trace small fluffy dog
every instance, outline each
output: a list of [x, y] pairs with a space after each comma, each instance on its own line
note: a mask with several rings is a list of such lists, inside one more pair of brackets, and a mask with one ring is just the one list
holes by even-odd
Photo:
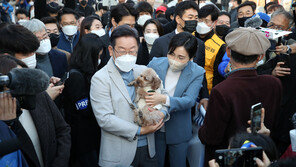
[[161, 120], [161, 115], [159, 111], [162, 107], [161, 103], [153, 107], [148, 108], [150, 107], [146, 104], [145, 98], [148, 94], [148, 92], [152, 92], [161, 93], [161, 88], [163, 88], [162, 82], [156, 73], [152, 68], [147, 68], [146, 70], [142, 72], [140, 76], [130, 83], [129, 85], [134, 85], [136, 89], [136, 93], [135, 102], [137, 104], [138, 108], [134, 109], [135, 115], [134, 121], [140, 125], [140, 126], [144, 126], [153, 125], [157, 123]]

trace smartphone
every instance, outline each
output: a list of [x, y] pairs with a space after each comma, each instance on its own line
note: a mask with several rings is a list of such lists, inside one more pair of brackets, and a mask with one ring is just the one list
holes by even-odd
[[69, 72], [68, 72], [61, 78], [62, 79], [53, 85], [58, 86], [59, 86], [64, 84], [65, 82], [69, 77]]
[[263, 150], [262, 147], [252, 147], [248, 148], [240, 148], [234, 149], [216, 150], [215, 153], [215, 159], [217, 163], [218, 163], [220, 167], [257, 167], [257, 165], [255, 159], [256, 158], [262, 159]]
[[262, 104], [260, 103], [258, 103], [254, 105], [251, 108], [251, 132], [253, 133], [257, 133], [261, 128], [261, 116]]

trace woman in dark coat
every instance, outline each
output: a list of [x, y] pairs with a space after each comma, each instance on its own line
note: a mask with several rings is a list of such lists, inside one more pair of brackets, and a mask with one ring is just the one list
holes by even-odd
[[98, 35], [92, 34], [87, 34], [82, 37], [77, 45], [74, 49], [73, 53], [70, 59], [70, 70], [68, 74], [69, 78], [65, 82], [65, 88], [63, 91], [65, 115], [65, 120], [71, 125], [72, 146], [70, 160], [70, 165], [77, 164], [82, 167], [86, 166], [89, 167], [97, 166], [98, 162], [98, 158], [100, 139], [100, 129], [93, 114], [89, 99], [90, 80], [93, 75], [97, 70], [100, 63], [100, 56], [103, 50], [103, 44]]
[[163, 35], [163, 29], [161, 25], [157, 19], [151, 19], [146, 21], [143, 27], [144, 39], [142, 39], [142, 41], [139, 47], [138, 53], [137, 60], [136, 64], [143, 65], [148, 65], [149, 61], [149, 57], [151, 49], [153, 44], [156, 39]]

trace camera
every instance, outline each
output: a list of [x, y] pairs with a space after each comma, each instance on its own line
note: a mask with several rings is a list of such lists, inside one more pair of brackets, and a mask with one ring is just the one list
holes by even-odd
[[255, 159], [256, 158], [262, 159], [263, 150], [262, 147], [253, 147], [249, 148], [244, 148], [230, 149], [220, 150], [216, 150], [215, 155], [216, 162], [218, 163], [220, 167], [257, 167], [257, 165]]

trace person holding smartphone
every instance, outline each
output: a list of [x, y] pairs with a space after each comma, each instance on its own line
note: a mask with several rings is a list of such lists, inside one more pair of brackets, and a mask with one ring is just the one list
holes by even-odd
[[214, 87], [210, 96], [208, 109], [205, 118], [204, 123], [199, 131], [199, 137], [202, 143], [205, 144], [205, 165], [210, 160], [214, 158], [214, 151], [218, 149], [226, 149], [228, 146], [228, 139], [242, 129], [246, 129], [248, 125], [247, 122], [250, 118], [251, 106], [261, 102], [263, 107], [268, 111], [265, 115], [265, 120], [264, 122], [267, 128], [270, 129], [272, 136], [276, 127], [277, 112], [280, 108], [280, 104], [282, 89], [280, 81], [276, 78], [269, 75], [259, 76], [255, 69], [257, 62], [263, 58], [267, 49], [270, 47], [270, 43], [263, 33], [258, 30], [251, 28], [237, 28], [226, 36], [227, 50], [226, 48], [227, 54], [230, 59], [230, 72], [226, 74], [226, 80]]

